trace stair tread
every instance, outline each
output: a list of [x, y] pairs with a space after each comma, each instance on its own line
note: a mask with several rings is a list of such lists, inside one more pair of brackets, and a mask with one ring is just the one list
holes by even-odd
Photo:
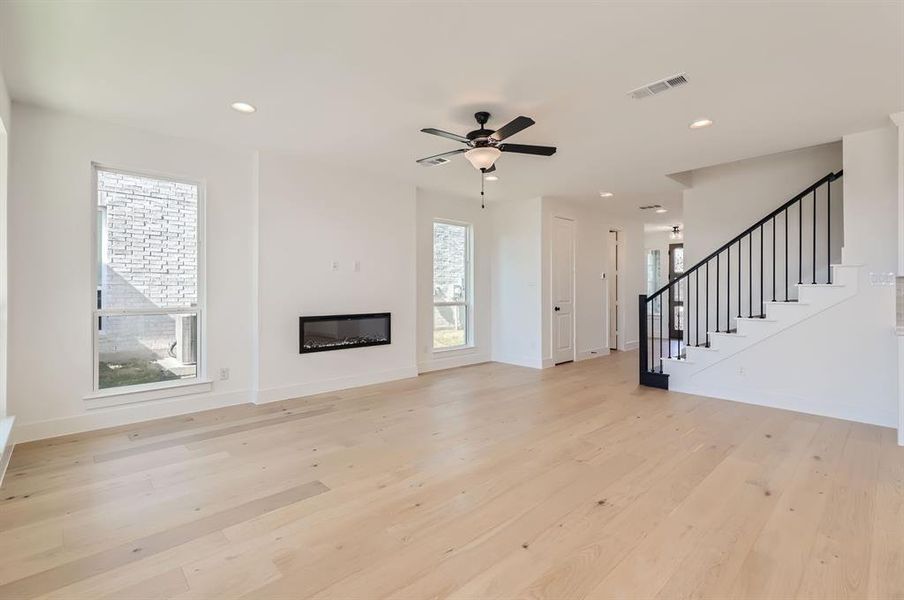
[[827, 283], [815, 283], [817, 284], [809, 283], [799, 283], [794, 285], [798, 287], [803, 287], [820, 288], [818, 287], [827, 288], [842, 288], [847, 286], [845, 284]]
[[801, 302], [797, 300], [787, 300], [785, 301], [765, 301], [764, 304], [775, 305], [782, 305], [791, 304], [793, 305], [806, 306], [810, 304], [806, 302]]

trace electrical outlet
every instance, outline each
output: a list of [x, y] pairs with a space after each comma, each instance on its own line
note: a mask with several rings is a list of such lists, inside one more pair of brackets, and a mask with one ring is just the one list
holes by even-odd
[[219, 380], [224, 381], [228, 380], [230, 376], [230, 369], [228, 368], [221, 368], [219, 371]]
[[339, 262], [335, 260], [332, 260], [330, 264], [332, 272], [333, 271], [339, 271], [339, 266], [340, 268]]
[[738, 369], [738, 375], [741, 376], [745, 376], [745, 369], [743, 366], [739, 366]]

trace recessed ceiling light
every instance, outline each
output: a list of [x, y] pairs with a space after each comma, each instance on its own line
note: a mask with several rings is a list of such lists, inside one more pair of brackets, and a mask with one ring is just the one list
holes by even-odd
[[611, 192], [601, 192], [599, 193], [600, 197], [605, 198], [613, 197], [615, 195]]
[[667, 211], [667, 209], [663, 208], [659, 208], [655, 210], [655, 212], [660, 214], [668, 212]]
[[492, 182], [494, 181], [498, 181], [498, 176], [494, 175], [485, 175], [485, 180], [488, 181]]
[[256, 112], [256, 107], [248, 103], [244, 102], [235, 102], [231, 104], [231, 108], [239, 112], [248, 114]]
[[713, 121], [707, 118], [701, 118], [697, 119], [690, 123], [689, 128], [694, 129], [704, 128], [712, 125]]

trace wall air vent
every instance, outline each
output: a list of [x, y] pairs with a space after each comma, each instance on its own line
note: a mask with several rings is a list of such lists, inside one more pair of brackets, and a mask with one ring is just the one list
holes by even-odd
[[681, 73], [647, 84], [629, 92], [628, 95], [635, 99], [641, 99], [650, 96], [657, 95], [676, 87], [682, 86], [689, 83], [685, 73]]

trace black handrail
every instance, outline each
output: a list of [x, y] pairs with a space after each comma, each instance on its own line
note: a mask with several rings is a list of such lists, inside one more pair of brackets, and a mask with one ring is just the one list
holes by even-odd
[[649, 302], [686, 277], [691, 273], [702, 267], [706, 263], [731, 246], [760, 226], [776, 216], [781, 212], [814, 191], [823, 184], [832, 182], [843, 176], [843, 169], [835, 173], [830, 173], [819, 180], [778, 208], [769, 213], [766, 217], [762, 218], [753, 225], [718, 248], [705, 258], [652, 294], [647, 296], [647, 301]]
[[[732, 247], [737, 244], [736, 274], [737, 278], [737, 319], [765, 318], [765, 238], [766, 226], [771, 219], [772, 302], [776, 302], [776, 266], [782, 261], [777, 261], [776, 232], [776, 219], [782, 215], [784, 230], [784, 297], [780, 301], [791, 302], [788, 291], [790, 267], [788, 219], [796, 215], [798, 220], [797, 237], [798, 285], [803, 283], [804, 248], [803, 241], [804, 199], [812, 194], [812, 211], [807, 211], [812, 218], [812, 260], [807, 262], [808, 269], [812, 261], [812, 284], [817, 284], [817, 192], [821, 186], [826, 185], [825, 239], [826, 283], [832, 283], [831, 212], [831, 183], [844, 176], [842, 170], [826, 175], [769, 213], [650, 295], [639, 295], [640, 337], [640, 383], [646, 385], [668, 389], [668, 375], [663, 372], [663, 360], [673, 358], [673, 343], [678, 340], [674, 357], [680, 360], [686, 358], [681, 349], [689, 345], [710, 347], [710, 292], [711, 284], [710, 263], [715, 259], [715, 288], [714, 316], [715, 332], [732, 333], [732, 287], [734, 277], [732, 271]], [[754, 315], [754, 253], [759, 240], [759, 309]], [[702, 344], [699, 336], [701, 323], [700, 269], [705, 270], [705, 298], [702, 306], [705, 338]], [[677, 317], [673, 312], [672, 303], [677, 297], [683, 305], [683, 324], [679, 328], [674, 321]], [[667, 351], [663, 349], [663, 313], [668, 310], [668, 326]], [[743, 317], [743, 279], [747, 284], [747, 316]], [[724, 286], [724, 309], [725, 321], [723, 330], [720, 323], [722, 301], [720, 292]], [[721, 274], [722, 253], [726, 253], [724, 285]], [[657, 342], [655, 322], [658, 307], [659, 337]], [[789, 214], [789, 208], [799, 203], [798, 210]], [[680, 336], [673, 340], [672, 331], [680, 331]], [[744, 266], [743, 255], [746, 246], [748, 257]], [[685, 285], [686, 297], [682, 296], [682, 281]], [[745, 266], [747, 278], [743, 277]], [[746, 236], [747, 245], [742, 244]]]

